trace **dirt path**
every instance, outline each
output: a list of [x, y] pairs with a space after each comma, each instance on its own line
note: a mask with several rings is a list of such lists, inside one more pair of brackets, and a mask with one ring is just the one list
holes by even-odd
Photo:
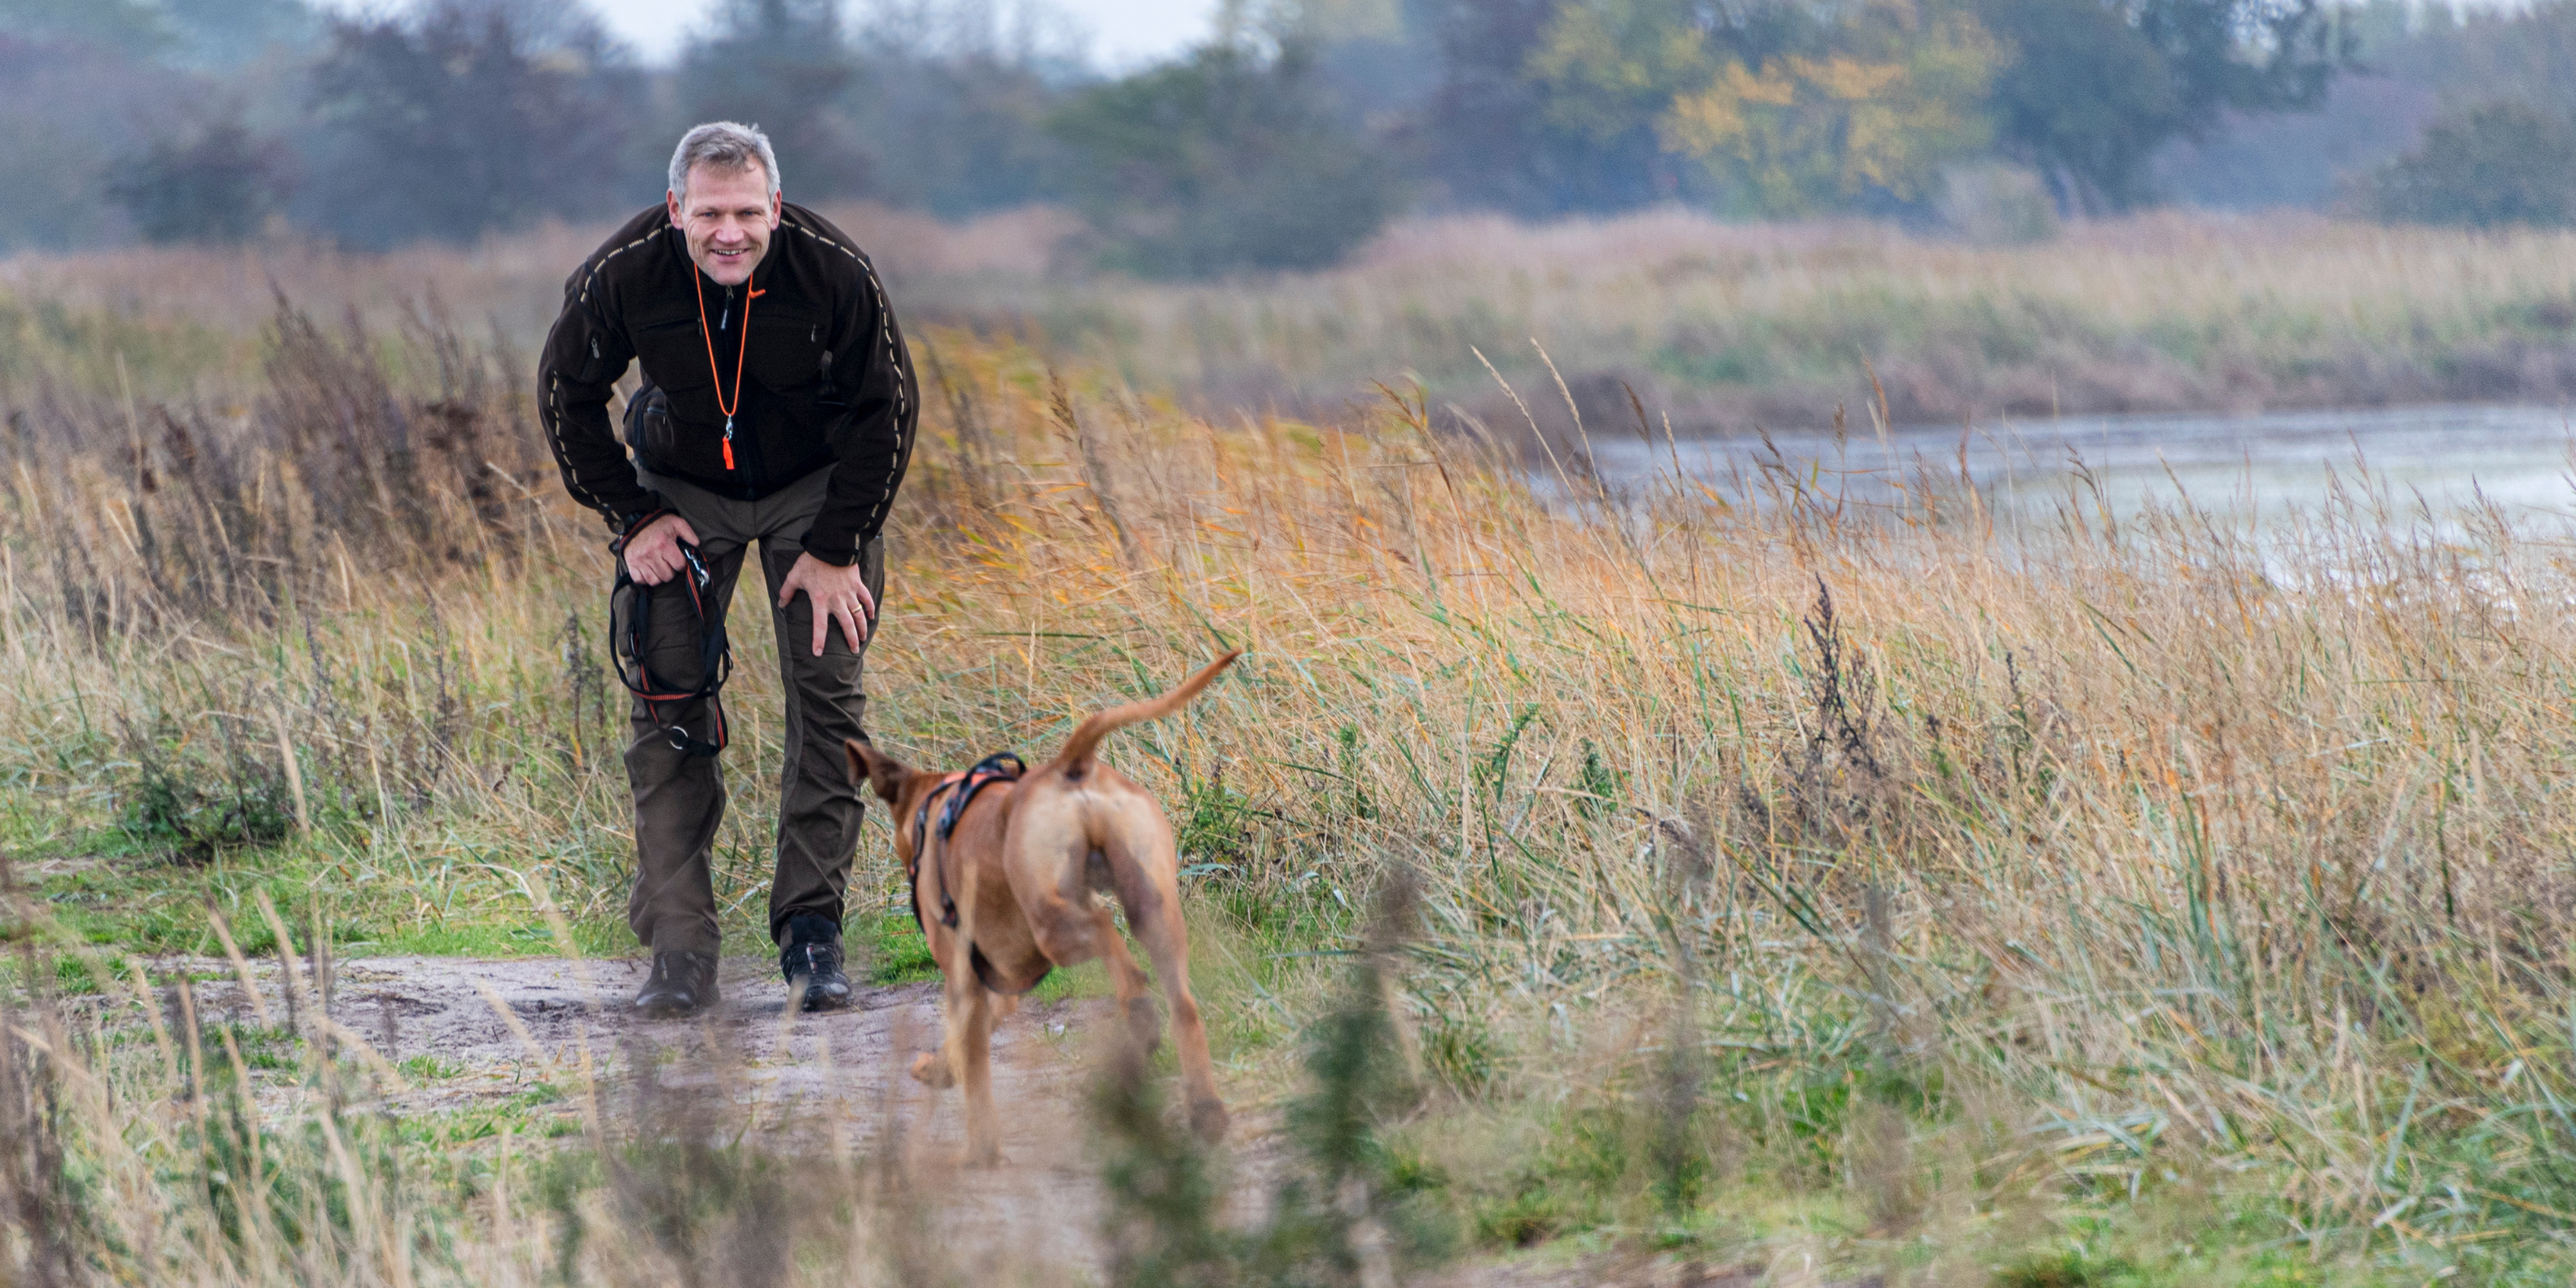
[[[925, 1088], [904, 1074], [915, 1054], [937, 1043], [938, 989], [934, 983], [863, 989], [851, 1009], [820, 1015], [788, 1012], [786, 990], [768, 959], [729, 959], [722, 965], [722, 1002], [689, 1020], [640, 1020], [626, 1007], [647, 971], [644, 961], [388, 957], [351, 960], [334, 970], [331, 1019], [401, 1069], [408, 1085], [387, 1107], [400, 1114], [468, 1111], [555, 1089], [563, 1095], [532, 1112], [577, 1121], [590, 1109], [583, 1090], [596, 1087], [597, 1111], [615, 1128], [692, 1115], [728, 1138], [743, 1132], [822, 1153], [844, 1149], [875, 1164], [896, 1160], [908, 1188], [936, 1187], [932, 1223], [994, 1249], [993, 1273], [1037, 1266], [1093, 1268], [1101, 1199], [1082, 1106], [1093, 1033], [1106, 1032], [1107, 1002], [1026, 1005], [994, 1034], [995, 1090], [1006, 1162], [998, 1169], [961, 1170], [962, 1114], [958, 1094]], [[228, 960], [167, 958], [153, 967], [154, 977], [191, 976], [201, 1019], [256, 1025], [260, 1017]], [[285, 1024], [292, 1004], [308, 1026], [318, 996], [309, 972], [299, 972], [292, 1002], [273, 960], [250, 964], [271, 1024]], [[1258, 1119], [1240, 1119], [1232, 1152], [1240, 1176], [1256, 1171], [1264, 1147]], [[262, 1098], [280, 1101], [306, 1092], [280, 1079]]]
[[[922, 1144], [944, 1129], [954, 1149], [954, 1111], [900, 1073], [914, 1054], [937, 1041], [937, 986], [930, 984], [860, 990], [858, 1006], [837, 1013], [790, 1013], [774, 967], [761, 958], [726, 961], [719, 1004], [682, 1020], [639, 1020], [627, 1007], [645, 974], [644, 962], [530, 959], [374, 958], [349, 963], [337, 971], [334, 1019], [364, 1035], [393, 1061], [426, 1053], [491, 1077], [579, 1078], [585, 1053], [600, 1079], [619, 1081], [649, 1054], [664, 1086], [724, 1090], [763, 1129], [789, 1129], [800, 1120], [857, 1131], [852, 1145], [871, 1150], [881, 1132], [897, 1126]], [[1065, 1095], [1079, 1063], [1046, 1038], [1070, 1036], [1073, 1008], [1059, 1006], [1017, 1015], [995, 1035], [997, 1097], [1006, 1102]], [[1030, 1115], [1010, 1115], [1005, 1130], [1027, 1125]], [[1038, 1154], [1064, 1143], [1027, 1141]]]

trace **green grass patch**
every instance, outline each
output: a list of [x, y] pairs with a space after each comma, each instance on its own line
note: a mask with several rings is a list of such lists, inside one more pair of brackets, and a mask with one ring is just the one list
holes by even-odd
[[881, 986], [937, 981], [941, 974], [924, 935], [908, 914], [898, 912], [864, 916], [853, 921], [848, 932], [854, 947], [864, 948], [868, 982]]
[[[327, 928], [334, 952], [342, 957], [408, 955], [482, 957], [558, 956], [564, 951], [560, 936], [526, 899], [490, 901], [451, 914], [416, 897], [416, 889], [377, 878], [350, 860], [353, 837], [323, 836], [269, 847], [229, 850], [202, 864], [174, 862], [112, 827], [56, 839], [50, 849], [82, 858], [78, 868], [39, 879], [37, 889], [59, 927], [84, 941], [145, 954], [221, 955], [224, 951], [209, 910], [220, 915], [239, 949], [254, 958], [275, 956], [277, 937], [257, 903], [264, 892], [286, 923], [298, 954], [309, 954], [317, 910]], [[616, 957], [635, 952], [634, 937], [621, 918], [590, 916], [570, 921], [573, 947], [585, 956]]]
[[441, 1081], [460, 1076], [468, 1071], [466, 1066], [426, 1053], [404, 1059], [396, 1066], [405, 1076], [416, 1081], [427, 1082]]

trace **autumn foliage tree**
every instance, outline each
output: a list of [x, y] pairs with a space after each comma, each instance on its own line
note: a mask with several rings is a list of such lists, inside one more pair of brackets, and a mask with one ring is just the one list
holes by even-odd
[[1711, 83], [1676, 100], [1660, 125], [1672, 148], [1729, 171], [1748, 198], [1766, 213], [1795, 215], [1850, 204], [1874, 191], [1910, 203], [1933, 191], [1943, 165], [1982, 148], [1990, 136], [1980, 106], [2001, 51], [1972, 18], [1954, 13], [1925, 21], [1908, 5], [1875, 5], [1841, 32], [1837, 47], [1818, 56], [1787, 54], [1756, 66], [1730, 61]]
[[1991, 137], [1982, 108], [1992, 77], [2008, 53], [1969, 13], [1906, 0], [1875, 0], [1840, 14], [1798, 6], [1722, 7], [1693, 0], [1589, 0], [1563, 7], [1531, 62], [1530, 75], [1548, 87], [1558, 120], [1599, 137], [1649, 127], [1665, 152], [1699, 166], [1718, 204], [1740, 213], [1793, 216], [1869, 202], [1916, 202], [1932, 193], [1943, 165], [1982, 149]]

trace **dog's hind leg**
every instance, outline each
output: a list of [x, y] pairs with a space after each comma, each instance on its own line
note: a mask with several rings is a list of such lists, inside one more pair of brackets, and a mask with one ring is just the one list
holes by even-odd
[[[1173, 857], [1167, 851], [1161, 862], [1140, 862], [1132, 851], [1122, 855], [1113, 849], [1110, 862], [1120, 877], [1120, 895], [1129, 924], [1145, 948], [1164, 991], [1194, 1130], [1211, 1143], [1224, 1135], [1230, 1120], [1226, 1109], [1217, 1093], [1205, 1025], [1189, 985], [1186, 937], [1182, 921]], [[1163, 846], [1169, 846], [1167, 827], [1163, 832]]]
[[1129, 1037], [1141, 1054], [1151, 1054], [1161, 1042], [1161, 1022], [1148, 993], [1147, 982], [1117, 926], [1111, 910], [1096, 896], [1117, 896], [1117, 882], [1108, 857], [1097, 848], [1090, 851], [1084, 864], [1085, 899], [1091, 911], [1093, 945], [1106, 962], [1114, 984], [1119, 1011], [1127, 1026]]
[[1214, 1141], [1224, 1136], [1230, 1117], [1217, 1093], [1206, 1028], [1189, 985], [1185, 941], [1176, 899], [1141, 923], [1130, 914], [1164, 987], [1173, 1033], [1189, 1103], [1192, 1128], [1206, 1140]]
[[1100, 945], [1114, 984], [1119, 1012], [1124, 1018], [1129, 1038], [1141, 1053], [1150, 1055], [1160, 1043], [1161, 1021], [1148, 990], [1147, 980], [1118, 930], [1111, 912], [1105, 907], [1095, 907], [1096, 942]]

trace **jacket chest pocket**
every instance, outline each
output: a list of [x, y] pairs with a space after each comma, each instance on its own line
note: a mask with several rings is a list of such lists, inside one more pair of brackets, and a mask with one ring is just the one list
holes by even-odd
[[746, 360], [751, 377], [774, 393], [806, 392], [821, 373], [827, 330], [821, 315], [800, 310], [786, 310], [764, 315], [756, 311], [750, 321], [749, 350]]
[[[707, 341], [695, 315], [647, 321], [632, 329], [636, 354], [645, 378], [657, 386], [675, 393], [693, 393], [711, 388], [716, 383]], [[729, 392], [734, 384], [732, 368], [734, 353], [724, 353], [724, 386]]]

